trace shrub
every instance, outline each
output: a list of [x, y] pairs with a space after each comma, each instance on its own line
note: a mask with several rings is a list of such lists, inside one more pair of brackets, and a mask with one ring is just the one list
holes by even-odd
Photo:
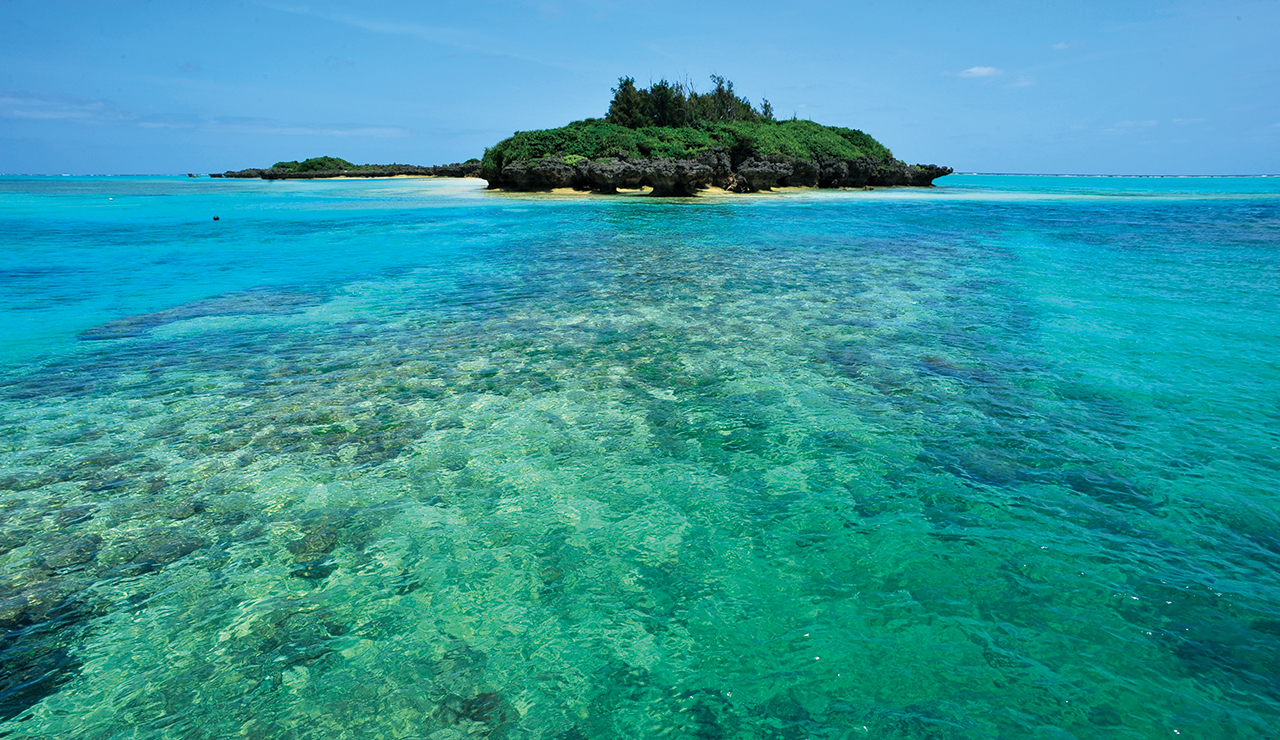
[[339, 171], [355, 169], [358, 167], [343, 159], [325, 156], [308, 159], [302, 162], [293, 161], [285, 162], [278, 162], [270, 168], [274, 169], [302, 173], [308, 172], [331, 171]]
[[580, 158], [603, 159], [618, 157], [688, 159], [709, 148], [725, 148], [739, 157], [763, 157], [776, 154], [805, 159], [829, 156], [849, 159], [867, 157], [878, 160], [891, 159], [891, 152], [869, 135], [857, 130], [825, 126], [805, 120], [776, 121], [762, 118], [756, 120], [721, 122], [695, 127], [654, 126], [631, 128], [599, 119], [578, 121], [557, 129], [519, 132], [486, 150], [482, 163], [483, 171], [495, 174], [511, 162], [533, 160], [549, 156], [559, 156], [576, 163]]

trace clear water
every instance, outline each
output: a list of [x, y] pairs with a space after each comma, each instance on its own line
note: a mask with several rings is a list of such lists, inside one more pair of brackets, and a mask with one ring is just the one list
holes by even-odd
[[949, 176], [935, 189], [666, 200], [483, 193], [475, 181], [258, 182], [148, 178], [0, 178], [0, 736], [16, 738], [1252, 738], [1273, 735], [1280, 711], [1280, 179], [1147, 179]]

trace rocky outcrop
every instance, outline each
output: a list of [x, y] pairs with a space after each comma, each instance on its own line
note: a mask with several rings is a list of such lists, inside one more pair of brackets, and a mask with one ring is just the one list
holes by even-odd
[[658, 159], [635, 161], [616, 159], [597, 162], [581, 158], [546, 157], [538, 160], [520, 161], [506, 165], [489, 183], [492, 189], [496, 180], [502, 189], [518, 191], [542, 191], [564, 188], [613, 194], [620, 188], [631, 189], [647, 186], [657, 195], [673, 196], [690, 195], [712, 183], [714, 172], [712, 167], [697, 161]]
[[710, 148], [687, 160], [673, 160], [658, 158], [637, 160], [621, 155], [612, 159], [594, 161], [580, 157], [552, 157], [508, 163], [499, 171], [483, 171], [478, 175], [487, 180], [490, 188], [517, 191], [541, 191], [564, 188], [610, 194], [647, 185], [656, 196], [687, 196], [712, 186], [735, 192], [768, 191], [775, 187], [863, 188], [878, 186], [931, 186], [934, 179], [952, 173], [952, 168], [930, 165], [908, 165], [896, 159], [878, 160], [865, 157], [853, 159], [823, 157], [815, 161], [779, 155], [760, 157], [737, 154], [722, 148]]
[[574, 187], [581, 176], [578, 170], [561, 158], [546, 158], [539, 160], [514, 162], [502, 169], [502, 180], [510, 184], [507, 189], [522, 191], [532, 191]]
[[604, 162], [586, 162], [579, 168], [585, 178], [589, 189], [599, 193], [608, 194], [615, 194], [619, 188], [633, 189], [641, 187], [644, 181], [645, 172], [642, 168], [625, 160], [617, 159]]
[[817, 187], [819, 180], [819, 167], [816, 162], [808, 160], [795, 160], [792, 164], [792, 173], [782, 180], [782, 185], [790, 187]]
[[918, 164], [908, 168], [910, 175], [910, 180], [909, 185], [920, 187], [931, 187], [934, 179], [948, 175], [954, 171], [952, 167], [940, 166], [932, 164], [924, 165]]
[[724, 148], [717, 147], [707, 149], [697, 153], [694, 158], [695, 161], [708, 166], [712, 169], [712, 184], [717, 187], [726, 188], [735, 180], [733, 159], [728, 150]]
[[641, 168], [644, 173], [644, 183], [653, 188], [652, 194], [658, 196], [686, 196], [695, 194], [697, 190], [706, 188], [712, 179], [713, 171], [711, 167], [695, 161], [656, 159], [647, 161]]
[[770, 161], [753, 159], [749, 159], [738, 165], [737, 172], [747, 192], [754, 192], [762, 190], [770, 190], [784, 180], [791, 177], [795, 167], [790, 160]]
[[256, 178], [272, 180], [285, 179], [320, 179], [340, 177], [354, 177], [358, 178], [373, 177], [418, 176], [452, 177], [457, 178], [480, 176], [480, 161], [475, 160], [467, 162], [423, 167], [411, 165], [368, 165], [349, 170], [332, 170], [297, 172], [281, 169], [257, 169], [253, 168], [210, 175], [210, 177], [243, 178]]

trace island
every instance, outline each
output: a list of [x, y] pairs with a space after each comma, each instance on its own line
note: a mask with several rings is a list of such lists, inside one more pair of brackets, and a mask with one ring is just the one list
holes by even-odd
[[272, 180], [300, 179], [404, 177], [479, 177], [480, 160], [472, 159], [465, 162], [444, 165], [424, 166], [396, 164], [382, 165], [376, 164], [356, 165], [341, 158], [322, 156], [299, 161], [278, 162], [269, 168], [252, 168], [210, 175], [210, 177], [241, 178], [256, 178]]
[[518, 132], [486, 150], [478, 171], [490, 189], [534, 191], [564, 188], [610, 194], [622, 189], [648, 187], [658, 196], [688, 196], [710, 187], [741, 193], [768, 190], [778, 187], [863, 188], [875, 186], [932, 186], [933, 180], [951, 173], [952, 168], [933, 165], [909, 165], [893, 157], [890, 150], [862, 131], [818, 124], [804, 119], [777, 120], [767, 99], [757, 108], [734, 92], [732, 82], [713, 74], [713, 89], [699, 94], [690, 84], [659, 81], [642, 90], [630, 76], [621, 78], [605, 118], [578, 121], [557, 129]]
[[895, 158], [887, 147], [860, 130], [824, 125], [796, 118], [777, 120], [767, 98], [758, 108], [735, 92], [732, 82], [712, 74], [713, 89], [699, 94], [690, 82], [672, 83], [664, 80], [639, 89], [632, 77], [621, 77], [605, 118], [576, 121], [560, 128], [519, 132], [486, 149], [482, 158], [448, 165], [356, 165], [344, 159], [326, 156], [210, 175], [229, 178], [300, 179], [400, 177], [481, 177], [491, 189], [528, 192], [564, 189], [605, 194], [647, 188], [655, 196], [689, 196], [713, 187], [736, 194], [769, 191], [777, 187], [860, 188], [891, 186], [931, 187], [935, 179], [953, 173], [952, 168], [930, 164], [909, 165]]

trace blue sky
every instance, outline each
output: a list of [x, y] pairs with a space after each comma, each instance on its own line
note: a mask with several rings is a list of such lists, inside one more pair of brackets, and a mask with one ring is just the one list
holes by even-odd
[[464, 160], [511, 133], [604, 114], [618, 77], [688, 79], [705, 90], [713, 72], [735, 81], [737, 91], [755, 101], [768, 97], [778, 114], [863, 129], [909, 162], [948, 164], [961, 171], [1144, 174], [1243, 174], [1280, 172], [1280, 0], [1205, 2], [853, 2], [695, 2], [583, 0], [341, 3], [324, 0], [101, 2], [0, 0], [0, 173], [203, 173], [329, 154], [358, 162], [430, 164]]

